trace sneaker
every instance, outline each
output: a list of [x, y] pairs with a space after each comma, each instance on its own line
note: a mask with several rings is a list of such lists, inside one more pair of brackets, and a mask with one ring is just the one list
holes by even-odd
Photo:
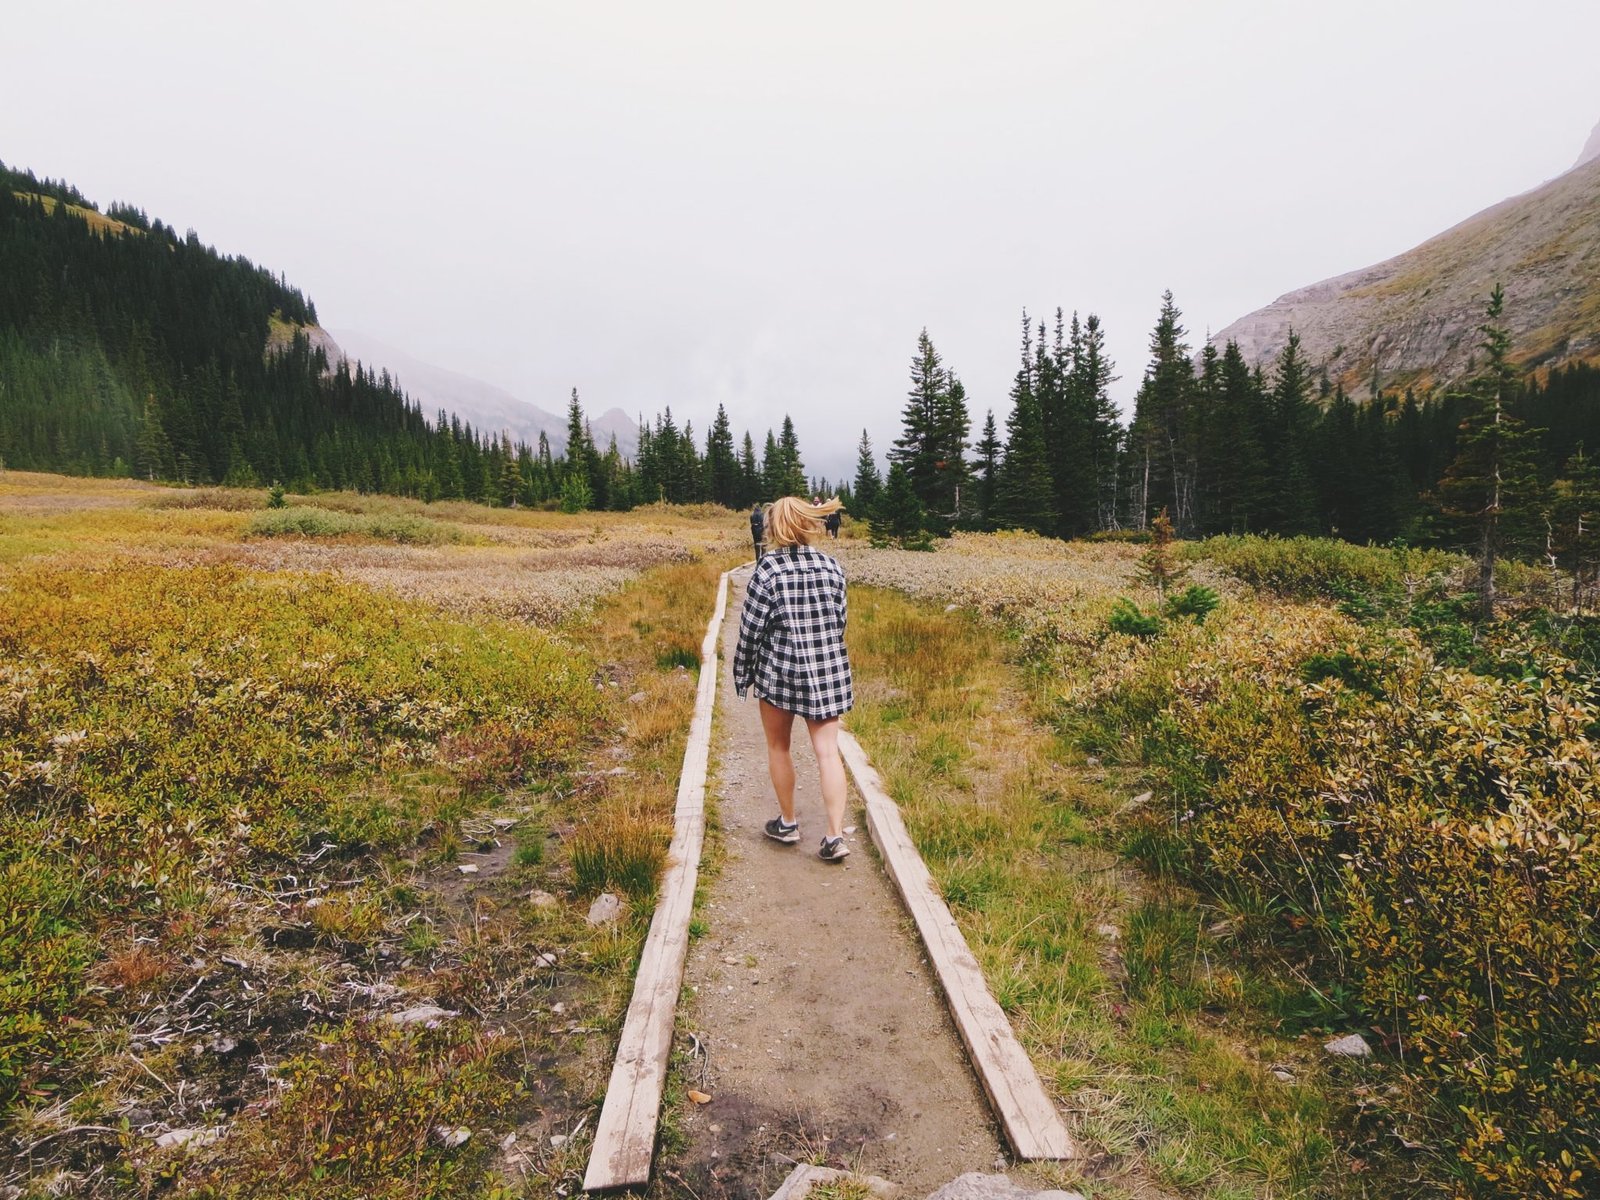
[[768, 838], [784, 844], [796, 844], [799, 840], [799, 830], [798, 823], [792, 824], [786, 824], [780, 816], [769, 820], [764, 827], [764, 833]]
[[851, 853], [842, 836], [833, 838], [823, 837], [817, 856], [825, 862], [840, 862]]

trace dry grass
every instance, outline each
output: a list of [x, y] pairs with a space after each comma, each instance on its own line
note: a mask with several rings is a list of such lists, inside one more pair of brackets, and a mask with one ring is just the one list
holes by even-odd
[[[1192, 898], [1144, 883], [1117, 855], [1117, 819], [1134, 782], [1066, 750], [1037, 714], [1052, 701], [1047, 678], [1017, 669], [1018, 642], [971, 609], [1037, 616], [1045, 596], [1094, 612], [1125, 586], [1128, 552], [1120, 547], [1061, 547], [1004, 539], [968, 539], [955, 555], [871, 552], [852, 558], [852, 656], [858, 672], [858, 705], [847, 721], [868, 748], [983, 969], [1047, 1083], [1075, 1118], [1077, 1136], [1092, 1150], [1089, 1160], [1055, 1172], [1054, 1181], [1105, 1196], [1186, 1195], [1261, 1198], [1322, 1195], [1329, 1153], [1327, 1108], [1316, 1086], [1316, 1061], [1305, 1047], [1274, 1037], [1253, 1000], [1253, 983], [1207, 933], [1208, 919]], [[957, 609], [853, 585], [862, 576], [898, 580], [926, 596], [963, 604]], [[1299, 1083], [1285, 1086], [1265, 1070], [1269, 1062], [1294, 1062]], [[996, 551], [990, 572], [982, 569], [986, 541]], [[1001, 579], [1027, 582], [1007, 597]]]

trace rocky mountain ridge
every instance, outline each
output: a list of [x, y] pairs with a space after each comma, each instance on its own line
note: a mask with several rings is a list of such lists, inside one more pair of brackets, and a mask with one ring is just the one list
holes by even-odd
[[1222, 329], [1211, 340], [1219, 347], [1236, 340], [1249, 363], [1270, 364], [1295, 330], [1309, 362], [1361, 395], [1375, 376], [1383, 388], [1413, 386], [1424, 390], [1457, 379], [1471, 370], [1487, 295], [1498, 281], [1506, 290], [1506, 310], [1517, 359], [1528, 367], [1543, 368], [1574, 361], [1600, 362], [1600, 126], [1596, 127], [1576, 166], [1547, 183], [1486, 209], [1422, 244], [1391, 259], [1293, 291]]

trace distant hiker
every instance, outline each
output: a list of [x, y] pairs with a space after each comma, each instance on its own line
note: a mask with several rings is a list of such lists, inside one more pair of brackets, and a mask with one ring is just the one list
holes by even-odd
[[747, 585], [733, 665], [734, 688], [741, 697], [755, 690], [767, 745], [769, 771], [781, 814], [764, 825], [765, 836], [784, 844], [798, 843], [800, 835], [794, 805], [795, 771], [789, 747], [794, 717], [804, 717], [818, 764], [826, 827], [817, 856], [827, 863], [839, 862], [850, 853], [842, 837], [847, 795], [844, 768], [838, 748], [839, 717], [853, 704], [852, 673], [844, 642], [847, 611], [845, 574], [837, 561], [810, 544], [823, 533], [825, 518], [837, 513], [841, 501], [834, 499], [811, 506], [799, 498], [783, 497], [768, 506], [765, 529], [772, 549], [756, 563]]
[[835, 510], [825, 515], [824, 524], [830, 538], [837, 541], [842, 521], [842, 516], [840, 510]]
[[758, 562], [762, 559], [764, 545], [764, 519], [760, 503], [755, 503], [750, 514], [750, 524], [755, 556]]

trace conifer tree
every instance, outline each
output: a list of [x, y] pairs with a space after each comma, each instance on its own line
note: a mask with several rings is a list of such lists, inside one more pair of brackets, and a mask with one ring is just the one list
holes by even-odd
[[925, 530], [926, 519], [924, 510], [912, 484], [910, 473], [902, 462], [893, 462], [891, 466], [869, 523], [869, 534], [875, 545], [893, 544], [906, 548], [927, 548], [929, 544]]
[[1572, 574], [1572, 609], [1581, 615], [1585, 610], [1587, 599], [1600, 583], [1600, 465], [1587, 456], [1581, 446], [1567, 462], [1555, 486], [1551, 517], [1551, 551], [1559, 564]]
[[1176, 530], [1182, 535], [1193, 529], [1197, 471], [1194, 375], [1180, 312], [1169, 289], [1163, 295], [1161, 310], [1150, 340], [1151, 359], [1138, 393], [1130, 436], [1138, 456], [1136, 481], [1138, 524], [1143, 529], [1157, 508], [1167, 507]]
[[786, 480], [786, 467], [776, 438], [771, 430], [768, 429], [761, 464], [761, 499], [769, 502], [791, 493], [785, 490]]
[[738, 507], [748, 507], [759, 501], [762, 491], [762, 474], [755, 455], [753, 440], [748, 430], [744, 433], [739, 463], [741, 489], [738, 503]]
[[1478, 571], [1477, 587], [1481, 617], [1491, 621], [1496, 614], [1495, 565], [1507, 546], [1525, 542], [1540, 499], [1535, 456], [1538, 431], [1531, 431], [1509, 411], [1516, 395], [1516, 373], [1509, 359], [1510, 337], [1503, 323], [1504, 291], [1497, 283], [1487, 305], [1485, 323], [1479, 327], [1484, 363], [1470, 383], [1466, 396], [1471, 406], [1460, 426], [1457, 456], [1446, 471], [1438, 490], [1443, 511], [1471, 533]]
[[1268, 451], [1272, 469], [1266, 523], [1274, 531], [1288, 536], [1319, 533], [1314, 488], [1309, 469], [1309, 431], [1312, 419], [1307, 368], [1300, 346], [1300, 336], [1291, 329], [1286, 343], [1277, 360], [1271, 399], [1271, 432]]
[[861, 519], [867, 518], [873, 510], [882, 487], [882, 482], [867, 432], [864, 428], [858, 448], [858, 461], [850, 509], [851, 515]]
[[1012, 410], [1007, 419], [1007, 436], [995, 506], [995, 520], [998, 527], [1022, 529], [1040, 533], [1053, 533], [1057, 522], [1042, 416], [1034, 388], [1035, 359], [1030, 325], [1024, 313], [1022, 351], [1022, 360], [1011, 391]]
[[778, 443], [778, 449], [781, 473], [777, 495], [807, 496], [807, 482], [799, 450], [796, 432], [791, 417], [785, 413]]
[[502, 464], [499, 483], [499, 502], [503, 507], [516, 508], [523, 489], [523, 482], [519, 458], [512, 446], [509, 434], [503, 434], [501, 450]]
[[705, 460], [705, 493], [712, 502], [729, 507], [739, 506], [743, 498], [742, 479], [730, 423], [723, 405], [719, 404], [707, 441]]
[[978, 487], [972, 522], [974, 528], [985, 531], [994, 528], [1000, 467], [1001, 444], [998, 437], [994, 414], [992, 409], [987, 411], [982, 435], [975, 448]]

